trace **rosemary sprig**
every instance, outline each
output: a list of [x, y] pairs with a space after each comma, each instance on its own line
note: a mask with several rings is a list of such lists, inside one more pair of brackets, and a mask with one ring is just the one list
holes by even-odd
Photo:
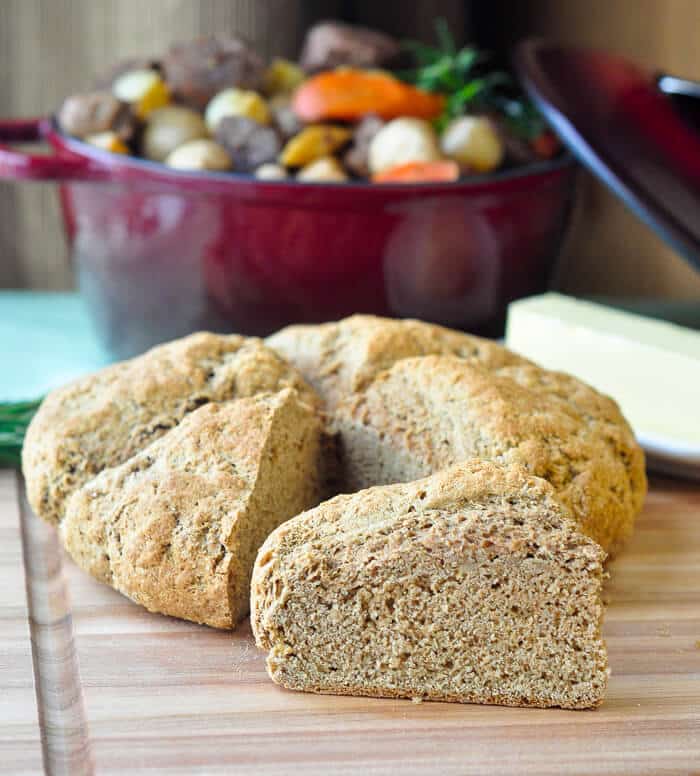
[[442, 129], [452, 119], [469, 112], [491, 112], [502, 116], [506, 125], [514, 135], [531, 142], [545, 130], [546, 125], [536, 108], [521, 91], [512, 77], [504, 71], [492, 67], [490, 55], [470, 45], [458, 50], [444, 18], [436, 20], [437, 46], [430, 46], [417, 41], [406, 41], [403, 45], [413, 56], [417, 64], [415, 69], [399, 73], [404, 79], [427, 91], [442, 93], [446, 99], [444, 112], [436, 121], [437, 128]]
[[14, 402], [0, 402], [0, 466], [8, 466], [19, 467], [21, 460], [21, 450], [27, 428], [39, 405], [41, 400], [36, 401]]

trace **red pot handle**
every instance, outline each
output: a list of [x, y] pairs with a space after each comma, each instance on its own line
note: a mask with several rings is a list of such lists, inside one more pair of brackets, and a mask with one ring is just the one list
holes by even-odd
[[87, 181], [106, 180], [109, 176], [108, 169], [92, 159], [75, 155], [50, 155], [32, 154], [12, 149], [2, 143], [23, 143], [40, 142], [44, 137], [50, 125], [47, 119], [36, 118], [34, 119], [20, 119], [0, 120], [0, 179], [17, 180], [74, 180]]

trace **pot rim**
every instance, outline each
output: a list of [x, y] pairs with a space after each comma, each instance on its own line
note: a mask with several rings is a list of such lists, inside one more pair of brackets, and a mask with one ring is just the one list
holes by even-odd
[[[494, 173], [478, 174], [450, 182], [374, 183], [367, 181], [324, 182], [300, 181], [294, 179], [264, 180], [247, 173], [181, 170], [170, 168], [162, 163], [134, 156], [113, 154], [62, 132], [54, 115], [42, 121], [41, 136], [53, 146], [89, 160], [113, 173], [115, 182], [122, 177], [121, 173], [126, 173], [138, 184], [137, 173], [142, 173], [143, 182], [183, 183], [190, 181], [200, 183], [207, 182], [262, 187], [269, 190], [340, 191], [360, 191], [365, 194], [380, 192], [396, 194], [457, 193], [467, 193], [472, 190], [486, 190], [499, 187], [512, 181], [524, 182], [528, 178], [535, 178], [575, 169], [577, 161], [573, 154], [565, 147], [557, 158], [520, 165]], [[111, 174], [104, 179], [110, 183]]]

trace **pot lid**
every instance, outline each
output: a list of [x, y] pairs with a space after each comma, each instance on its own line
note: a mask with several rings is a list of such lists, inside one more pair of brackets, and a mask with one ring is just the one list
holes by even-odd
[[573, 48], [538, 39], [523, 41], [516, 49], [515, 66], [526, 90], [555, 131], [578, 159], [616, 194], [649, 226], [692, 265], [700, 271], [700, 87], [697, 83], [667, 76], [657, 78], [650, 72], [620, 57], [599, 51]]

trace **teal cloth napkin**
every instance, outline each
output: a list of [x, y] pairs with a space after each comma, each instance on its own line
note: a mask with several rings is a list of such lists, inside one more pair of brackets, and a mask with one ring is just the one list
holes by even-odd
[[84, 374], [105, 366], [111, 359], [97, 340], [83, 300], [78, 293], [14, 291], [0, 291], [0, 401], [20, 401], [40, 398], [48, 391]]

